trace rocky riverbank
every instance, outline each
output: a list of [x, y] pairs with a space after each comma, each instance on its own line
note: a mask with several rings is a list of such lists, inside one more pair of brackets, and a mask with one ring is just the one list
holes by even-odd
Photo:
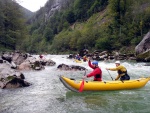
[[56, 64], [55, 62], [50, 59], [41, 58], [37, 58], [27, 53], [23, 53], [16, 51], [14, 52], [3, 52], [0, 58], [0, 88], [11, 88], [26, 87], [32, 85], [29, 82], [25, 81], [25, 77], [22, 71], [28, 71], [33, 70], [37, 71], [42, 70], [46, 67], [43, 66], [52, 66]]

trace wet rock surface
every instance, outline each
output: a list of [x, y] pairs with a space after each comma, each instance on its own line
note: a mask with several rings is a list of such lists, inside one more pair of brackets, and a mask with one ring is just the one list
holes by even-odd
[[135, 50], [136, 54], [136, 58], [138, 58], [136, 60], [140, 62], [142, 61], [143, 62], [150, 62], [150, 30], [144, 37], [142, 41], [136, 46]]
[[81, 71], [86, 70], [86, 68], [81, 66], [72, 65], [68, 65], [61, 63], [63, 64], [58, 65], [57, 69], [64, 70], [77, 70]]
[[25, 81], [25, 77], [24, 74], [16, 70], [11, 68], [11, 64], [7, 61], [3, 60], [2, 64], [1, 62], [0, 65], [0, 88], [4, 89], [5, 88], [15, 88], [22, 87], [26, 87], [31, 85], [29, 82]]
[[41, 70], [45, 69], [45, 66], [54, 66], [56, 63], [50, 59], [45, 59], [37, 58], [27, 53], [23, 53], [16, 51], [14, 52], [3, 52], [0, 58], [0, 88], [11, 88], [26, 87], [32, 85], [29, 82], [25, 81], [25, 78], [24, 74], [20, 71], [26, 71], [37, 70]]

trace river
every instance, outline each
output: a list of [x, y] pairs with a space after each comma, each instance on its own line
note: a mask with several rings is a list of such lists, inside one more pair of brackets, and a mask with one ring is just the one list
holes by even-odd
[[[76, 93], [69, 90], [60, 82], [59, 77], [61, 75], [68, 77], [77, 79], [81, 79], [84, 75], [84, 71], [65, 71], [57, 70], [57, 66], [62, 63], [70, 65], [76, 65], [83, 66], [89, 70], [85, 73], [92, 71], [88, 66], [87, 62], [81, 63], [77, 63], [72, 60], [65, 58], [69, 55], [47, 55], [46, 58], [49, 58], [56, 62], [56, 66], [46, 66], [44, 70], [40, 71], [23, 71], [26, 78], [25, 80], [33, 84], [28, 87], [23, 88], [11, 89], [0, 89], [0, 113], [111, 113], [122, 113], [120, 112], [127, 113], [149, 113], [150, 109], [150, 81], [143, 88], [131, 90], [110, 91], [88, 92]], [[123, 65], [128, 69], [128, 73], [131, 77], [131, 79], [142, 77], [150, 77], [150, 66], [144, 66], [144, 63], [140, 63], [127, 61], [122, 61], [122, 65]], [[112, 80], [108, 72], [105, 68], [108, 67], [115, 67], [114, 61], [99, 61], [99, 65], [103, 72], [103, 80]], [[113, 71], [109, 71], [112, 77], [115, 78], [117, 73]], [[92, 78], [88, 78], [87, 80], [92, 80]]]

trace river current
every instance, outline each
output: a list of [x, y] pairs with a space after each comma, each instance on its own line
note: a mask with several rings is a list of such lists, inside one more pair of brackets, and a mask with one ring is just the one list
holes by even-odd
[[[26, 78], [25, 80], [33, 84], [28, 87], [23, 88], [11, 89], [0, 89], [0, 113], [111, 113], [150, 113], [150, 81], [143, 88], [131, 90], [110, 91], [88, 92], [77, 93], [69, 90], [60, 82], [59, 78], [60, 74], [70, 78], [81, 79], [86, 71], [67, 71], [57, 70], [57, 66], [62, 63], [70, 65], [77, 65], [82, 66], [88, 69], [87, 74], [93, 70], [88, 67], [87, 62], [79, 63], [73, 62], [75, 61], [67, 58], [68, 55], [47, 55], [46, 58], [51, 59], [56, 62], [56, 66], [46, 66], [44, 70], [40, 71], [22, 71]], [[150, 66], [144, 66], [145, 63], [139, 63], [131, 61], [121, 61], [122, 65], [126, 67], [131, 78], [131, 79], [135, 79], [141, 77], [150, 77]], [[108, 67], [115, 67], [114, 61], [99, 61], [99, 66], [101, 67], [103, 74], [103, 80], [112, 80], [108, 72], [105, 68]], [[118, 72], [113, 71], [109, 71], [112, 77], [115, 78]], [[91, 80], [94, 78], [89, 78], [86, 80]]]

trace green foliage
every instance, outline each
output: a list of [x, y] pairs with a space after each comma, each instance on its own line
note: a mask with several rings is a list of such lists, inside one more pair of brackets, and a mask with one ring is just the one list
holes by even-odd
[[87, 13], [87, 11], [90, 7], [91, 3], [92, 5], [94, 1], [90, 0], [75, 0], [74, 9], [76, 10], [74, 10], [76, 18], [77, 19], [81, 20], [86, 19], [87, 19], [87, 16], [88, 18], [86, 11]]
[[[93, 37], [95, 40], [95, 36], [91, 35], [90, 38], [87, 38], [89, 34], [84, 33], [78, 33], [82, 35], [79, 37], [75, 37], [79, 34], [76, 35], [77, 32], [72, 32], [66, 35], [61, 35], [61, 32], [68, 32], [72, 31], [72, 28], [68, 28], [75, 22], [80, 21], [82, 22], [88, 19], [92, 14], [97, 12], [105, 8], [108, 2], [108, 0], [68, 0], [63, 4], [66, 4], [65, 8], [63, 7], [61, 11], [56, 11], [49, 19], [45, 21], [45, 15], [43, 15], [44, 12], [42, 11], [47, 10], [46, 8], [51, 7], [54, 1], [51, 1], [47, 2], [45, 8], [44, 8], [37, 12], [34, 17], [35, 19], [35, 20], [31, 27], [30, 31], [31, 37], [34, 37], [34, 31], [38, 31], [37, 34], [38, 35], [42, 35], [43, 40], [45, 40], [51, 44], [52, 42], [52, 45], [47, 45], [50, 46], [45, 48], [51, 48], [51, 50], [55, 50], [57, 49], [61, 51], [62, 51], [65, 49], [78, 50], [84, 47], [85, 46], [81, 46], [82, 44], [84, 45], [88, 45], [90, 48], [94, 47], [95, 41], [91, 41]], [[62, 42], [67, 39], [71, 41], [66, 44], [69, 44], [67, 47], [65, 42]], [[86, 41], [87, 39], [87, 44], [83, 44], [84, 43], [85, 39]], [[59, 47], [60, 45], [64, 47], [61, 48]], [[56, 48], [54, 47], [58, 44], [59, 44]], [[89, 43], [89, 42], [93, 42], [94, 43]], [[60, 32], [60, 35], [56, 35], [59, 34]], [[89, 32], [88, 29], [87, 32]], [[39, 50], [38, 48], [37, 52]], [[74, 37], [75, 39], [72, 38]], [[60, 44], [63, 43], [65, 44]]]
[[102, 51], [107, 50], [112, 50], [112, 47], [113, 43], [108, 39], [110, 38], [100, 38], [97, 40], [96, 47], [97, 49]]
[[78, 20], [82, 21], [88, 19], [92, 14], [102, 10], [102, 8], [103, 10], [105, 6], [106, 7], [108, 0], [75, 0], [74, 5], [74, 12], [76, 20]]
[[51, 41], [53, 38], [53, 32], [51, 28], [46, 28], [44, 31], [44, 36], [46, 40], [47, 41]]
[[58, 50], [62, 52], [64, 52], [69, 49], [70, 49], [69, 46], [70, 38], [70, 34], [67, 32], [63, 32], [61, 33], [55, 37], [54, 41], [53, 39], [52, 50], [57, 53], [58, 51]]
[[71, 50], [75, 51], [76, 50], [77, 51], [78, 50], [77, 43], [79, 39], [80, 37], [81, 39], [81, 32], [78, 30], [74, 30], [76, 31], [71, 32], [71, 36], [69, 44]]
[[[119, 51], [126, 50], [122, 52], [124, 52], [128, 50], [129, 49], [124, 49], [132, 46], [132, 48], [138, 44], [141, 40], [144, 34], [149, 31], [149, 21], [150, 23], [149, 16], [150, 12], [149, 11], [149, 7], [141, 8], [141, 12], [136, 11], [136, 1], [130, 0], [109, 0], [109, 4], [108, 11], [106, 11], [103, 15], [103, 12], [100, 16], [98, 12], [97, 14], [92, 16], [88, 21], [82, 24], [81, 23], [77, 24], [78, 23], [74, 24], [74, 28], [70, 31], [64, 31], [60, 34], [65, 34], [63, 35], [59, 35], [53, 44], [56, 45], [62, 46], [61, 42], [62, 43], [64, 43], [66, 37], [66, 39], [70, 40], [69, 45], [69, 46], [66, 50], [69, 48], [73, 51], [74, 50], [80, 50], [85, 48], [85, 46], [89, 49], [93, 49], [93, 48], [101, 50], [101, 51], [106, 50], [121, 50]], [[76, 12], [77, 14], [78, 12], [78, 16], [80, 15], [80, 19], [84, 19], [84, 15], [81, 16], [80, 14], [82, 14], [85, 10], [81, 8], [83, 1], [76, 1], [75, 4], [74, 8], [76, 8], [74, 13], [77, 18]], [[91, 12], [93, 9], [93, 7], [99, 5], [98, 1], [96, 1], [88, 11], [92, 14]], [[140, 7], [143, 5], [147, 4], [146, 0], [145, 1], [138, 2], [138, 7]], [[62, 50], [60, 46], [58, 50], [55, 46], [55, 48], [59, 53], [59, 49]], [[59, 44], [57, 44], [58, 42], [57, 41], [59, 40]], [[80, 10], [77, 9], [82, 9]]]
[[107, 5], [108, 4], [108, 0], [95, 0], [91, 6], [90, 7], [88, 11], [87, 10], [88, 16], [94, 15], [92, 14], [103, 10]]
[[70, 11], [66, 12], [67, 13], [66, 16], [66, 20], [69, 21], [67, 22], [71, 24], [75, 22], [75, 15], [73, 11], [72, 10], [68, 10]]
[[19, 46], [17, 45], [21, 45], [26, 36], [26, 32], [23, 16], [21, 10], [19, 9], [19, 5], [14, 2], [15, 1], [9, 0], [1, 0], [0, 3], [0, 8], [1, 6], [0, 13], [0, 45], [5, 46], [3, 47], [11, 49], [13, 50], [18, 49]]

